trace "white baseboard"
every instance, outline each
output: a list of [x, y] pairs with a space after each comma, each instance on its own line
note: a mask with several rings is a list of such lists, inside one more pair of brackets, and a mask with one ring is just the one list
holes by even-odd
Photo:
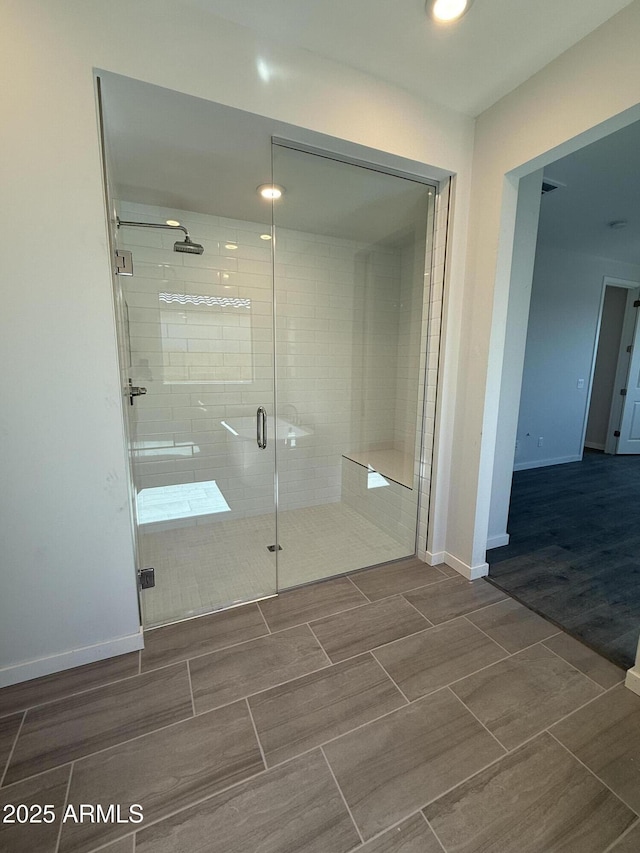
[[445, 552], [436, 552], [434, 553], [427, 551], [425, 553], [424, 559], [427, 564], [431, 566], [436, 566], [441, 564], [445, 562]]
[[505, 533], [500, 535], [492, 536], [487, 539], [487, 543], [486, 547], [488, 551], [491, 549], [505, 546], [509, 544], [510, 538], [509, 534]]
[[582, 455], [572, 455], [574, 456], [559, 457], [547, 459], [524, 462], [514, 463], [514, 471], [527, 470], [542, 467], [549, 467], [554, 465], [565, 464], [575, 462], [582, 461]]
[[636, 665], [635, 667], [627, 671], [625, 685], [628, 689], [637, 694], [640, 695], [640, 665]]
[[476, 566], [470, 566], [449, 553], [445, 551], [443, 562], [447, 565], [454, 569], [464, 577], [469, 580], [473, 580], [487, 576], [489, 572], [489, 565], [485, 562]]
[[0, 688], [90, 663], [134, 651], [144, 648], [143, 632], [141, 627], [138, 633], [90, 646], [47, 657], [33, 660], [0, 669]]

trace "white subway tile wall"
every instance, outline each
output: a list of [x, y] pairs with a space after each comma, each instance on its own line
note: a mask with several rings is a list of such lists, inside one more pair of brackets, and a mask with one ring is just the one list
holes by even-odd
[[[247, 424], [246, 410], [273, 400], [271, 250], [260, 237], [266, 226], [256, 223], [231, 222], [221, 218], [120, 201], [119, 216], [124, 220], [162, 223], [177, 216], [195, 241], [206, 246], [203, 255], [174, 253], [173, 244], [183, 233], [122, 226], [117, 237], [120, 246], [134, 252], [134, 276], [122, 279], [127, 307], [132, 382], [147, 388], [147, 395], [136, 399], [133, 421], [133, 460], [135, 485], [139, 492], [163, 486], [214, 481], [230, 509], [214, 514], [190, 500], [191, 516], [179, 525], [235, 519], [274, 511], [272, 458], [261, 456], [255, 441], [255, 418]], [[173, 528], [170, 505], [166, 507], [167, 519], [158, 508], [156, 521], [143, 525], [143, 534]]]

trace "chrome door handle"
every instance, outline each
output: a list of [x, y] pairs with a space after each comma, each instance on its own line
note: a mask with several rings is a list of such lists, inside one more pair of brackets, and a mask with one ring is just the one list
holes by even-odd
[[259, 406], [257, 410], [257, 444], [260, 449], [266, 449], [267, 445], [267, 415], [266, 410], [263, 406]]
[[147, 394], [147, 390], [145, 387], [137, 386], [133, 386], [131, 378], [128, 378], [128, 385], [126, 391], [129, 397], [130, 405], [133, 405], [134, 401], [134, 397], [145, 395]]

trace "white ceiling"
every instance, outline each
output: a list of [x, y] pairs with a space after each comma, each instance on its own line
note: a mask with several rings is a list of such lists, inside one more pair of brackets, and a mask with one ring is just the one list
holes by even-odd
[[304, 48], [396, 84], [420, 97], [435, 101], [463, 113], [476, 116], [629, 4], [633, 0], [476, 0], [467, 14], [456, 25], [436, 25], [425, 15], [424, 0], [183, 0], [183, 2], [254, 30], [267, 38]]
[[[299, 130], [270, 119], [107, 72], [100, 72], [105, 129], [111, 179], [117, 199], [171, 208], [177, 211], [190, 211], [271, 225], [271, 203], [263, 200], [256, 191], [259, 185], [272, 182], [271, 135], [292, 139], [300, 137]], [[277, 226], [373, 243], [396, 243], [408, 238], [426, 209], [426, 195], [431, 188], [420, 183], [279, 147], [273, 153], [273, 180], [286, 188], [284, 199], [273, 207]], [[334, 139], [324, 146], [325, 137], [313, 136], [314, 143], [325, 150], [337, 151]], [[367, 149], [358, 148], [357, 157], [368, 161]]]

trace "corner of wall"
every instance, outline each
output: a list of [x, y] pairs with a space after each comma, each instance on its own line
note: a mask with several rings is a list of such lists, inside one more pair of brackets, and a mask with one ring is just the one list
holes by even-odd
[[140, 650], [144, 647], [143, 630], [141, 626], [137, 633], [94, 645], [81, 648], [43, 658], [27, 661], [19, 664], [0, 669], [0, 688], [5, 687], [65, 670]]
[[452, 568], [468, 580], [471, 581], [488, 576], [489, 572], [489, 567], [488, 563], [484, 562], [473, 565], [469, 565], [450, 553], [445, 552], [443, 562], [447, 565]]
[[638, 665], [627, 671], [625, 682], [626, 688], [639, 695], [640, 695], [640, 665]]

